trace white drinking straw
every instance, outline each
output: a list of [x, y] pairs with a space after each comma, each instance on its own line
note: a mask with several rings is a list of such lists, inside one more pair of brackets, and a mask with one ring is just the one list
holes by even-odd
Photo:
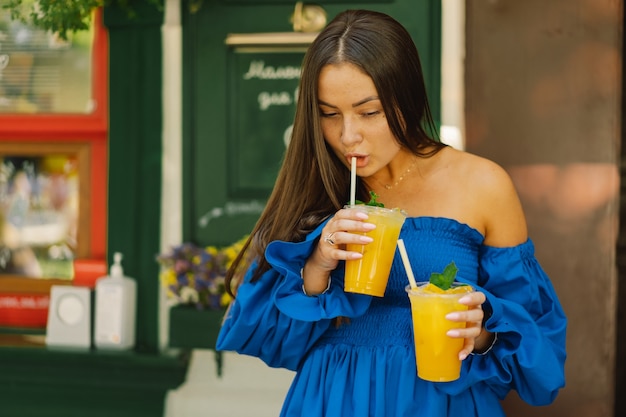
[[402, 239], [398, 239], [397, 243], [406, 272], [412, 289], [417, 289], [417, 284], [410, 264], [406, 249], [404, 243]]
[[350, 205], [355, 205], [356, 189], [356, 157], [352, 157], [351, 160], [351, 178], [350, 199]]

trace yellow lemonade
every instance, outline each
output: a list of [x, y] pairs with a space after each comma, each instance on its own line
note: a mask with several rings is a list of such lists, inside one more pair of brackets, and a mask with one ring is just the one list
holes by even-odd
[[417, 289], [407, 288], [411, 304], [417, 369], [418, 375], [421, 379], [438, 382], [444, 382], [456, 380], [460, 377], [461, 362], [458, 357], [465, 340], [461, 338], [452, 338], [446, 335], [447, 331], [454, 328], [465, 328], [466, 322], [453, 322], [444, 318], [447, 314], [456, 311], [468, 310], [468, 306], [460, 304], [458, 300], [464, 295], [474, 290], [468, 285], [458, 285], [444, 291], [430, 283], [421, 283]]
[[346, 260], [344, 291], [383, 297], [386, 289], [388, 278], [395, 252], [398, 237], [406, 216], [405, 212], [395, 209], [388, 209], [380, 207], [362, 205], [350, 206], [350, 208], [356, 208], [366, 211], [368, 218], [367, 222], [376, 224], [376, 229], [363, 234], [371, 237], [374, 241], [366, 245], [346, 244], [347, 250], [362, 253], [363, 257], [358, 260]]

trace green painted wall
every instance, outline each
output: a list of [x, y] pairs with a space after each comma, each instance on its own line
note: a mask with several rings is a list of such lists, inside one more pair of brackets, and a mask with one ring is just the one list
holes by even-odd
[[105, 24], [109, 31], [110, 55], [109, 61], [110, 79], [109, 113], [110, 117], [109, 144], [108, 223], [108, 235], [107, 250], [110, 266], [114, 252], [122, 252], [125, 275], [137, 279], [137, 317], [136, 350], [140, 352], [156, 352], [158, 348], [158, 296], [159, 292], [158, 267], [155, 258], [160, 248], [162, 128], [162, 54], [161, 27], [163, 20], [163, 13], [152, 5], [143, 3], [135, 7], [136, 17], [129, 18], [126, 11], [114, 8], [106, 9], [104, 14]]

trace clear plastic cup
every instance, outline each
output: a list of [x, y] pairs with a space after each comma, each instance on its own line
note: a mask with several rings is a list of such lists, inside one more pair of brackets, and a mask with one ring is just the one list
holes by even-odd
[[406, 289], [411, 304], [417, 371], [419, 377], [424, 380], [438, 382], [446, 382], [458, 379], [460, 375], [461, 361], [458, 356], [463, 346], [464, 339], [447, 337], [448, 330], [467, 327], [465, 322], [453, 322], [444, 317], [450, 312], [467, 310], [468, 306], [458, 303], [459, 299], [468, 293], [473, 292], [473, 288], [468, 285], [455, 283], [450, 290], [444, 291], [438, 288], [434, 291], [429, 290], [428, 282], [418, 282], [418, 288], [414, 289], [407, 285]]
[[395, 253], [397, 241], [407, 214], [400, 210], [359, 204], [346, 206], [346, 208], [356, 208], [367, 213], [368, 217], [367, 223], [376, 224], [376, 229], [362, 234], [372, 237], [374, 241], [366, 245], [352, 244], [346, 244], [346, 250], [362, 253], [363, 257], [357, 260], [346, 260], [344, 291], [348, 292], [372, 295], [380, 297], [384, 296], [392, 263]]

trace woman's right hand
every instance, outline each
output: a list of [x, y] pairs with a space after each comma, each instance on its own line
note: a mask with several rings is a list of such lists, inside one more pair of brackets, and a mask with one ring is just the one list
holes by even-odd
[[353, 260], [362, 258], [361, 253], [346, 250], [346, 244], [359, 244], [364, 245], [373, 242], [373, 238], [361, 234], [375, 229], [376, 225], [367, 222], [367, 214], [357, 209], [342, 208], [329, 220], [322, 230], [321, 236], [315, 250], [306, 262], [302, 272], [304, 283], [305, 292], [310, 295], [320, 294], [327, 288], [330, 272], [336, 268], [340, 260]]

